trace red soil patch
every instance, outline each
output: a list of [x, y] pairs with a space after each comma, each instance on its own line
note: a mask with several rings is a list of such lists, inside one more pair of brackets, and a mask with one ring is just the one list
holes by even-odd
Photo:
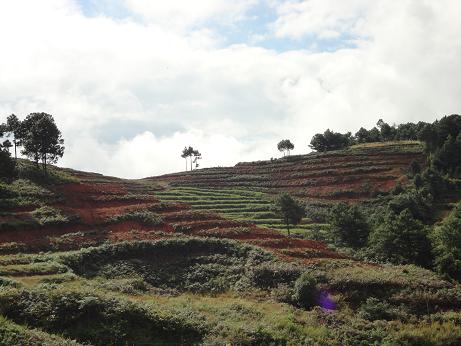
[[[258, 227], [248, 222], [230, 220], [209, 212], [192, 211], [189, 205], [182, 203], [160, 204], [152, 187], [133, 181], [120, 180], [93, 174], [77, 173], [84, 180], [80, 183], [63, 184], [52, 188], [53, 192], [62, 199], [62, 203], [56, 203], [54, 206], [71, 215], [79, 215], [80, 224], [29, 229], [0, 233], [0, 243], [15, 242], [27, 244], [30, 248], [39, 251], [51, 245], [67, 248], [100, 244], [106, 241], [115, 242], [128, 240], [157, 239], [171, 236], [181, 232], [188, 235], [233, 239], [267, 249], [286, 261], [296, 261], [307, 262], [322, 258], [344, 258], [346, 257], [328, 249], [322, 242], [287, 237], [276, 231]], [[368, 198], [362, 191], [363, 184], [367, 182], [375, 189], [386, 191], [392, 189], [402, 176], [403, 171], [417, 155], [389, 155], [375, 156], [381, 162], [389, 158], [389, 169], [373, 173], [362, 172], [352, 175], [351, 167], [340, 168], [341, 163], [350, 164], [353, 160], [360, 167], [360, 157], [327, 157], [316, 160], [327, 170], [329, 165], [337, 165], [335, 174], [322, 176], [312, 162], [286, 163], [283, 167], [253, 164], [240, 165], [230, 168], [216, 169], [208, 176], [207, 170], [166, 176], [153, 179], [165, 185], [172, 183], [185, 186], [204, 186], [208, 188], [216, 186], [237, 187], [270, 187], [271, 192], [292, 191], [305, 197], [313, 196], [319, 199], [337, 199], [360, 200]], [[135, 210], [149, 210], [160, 214], [164, 221], [164, 225], [150, 226], [137, 221], [127, 221], [110, 224], [106, 223], [109, 218]], [[353, 191], [352, 195], [335, 197], [330, 195], [340, 190]], [[24, 215], [18, 214], [14, 218], [23, 219]], [[242, 181], [234, 180], [242, 174]]]

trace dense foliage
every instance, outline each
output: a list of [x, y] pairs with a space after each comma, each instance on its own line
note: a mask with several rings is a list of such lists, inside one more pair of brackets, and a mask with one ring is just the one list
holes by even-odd
[[314, 150], [323, 152], [325, 151], [338, 150], [349, 146], [354, 143], [354, 139], [350, 132], [343, 134], [331, 131], [328, 129], [322, 134], [316, 134], [312, 139], [309, 146]]
[[461, 116], [455, 114], [441, 118], [432, 123], [420, 122], [416, 123], [406, 123], [396, 126], [387, 124], [381, 118], [376, 125], [378, 126], [368, 130], [362, 127], [353, 137], [349, 132], [345, 134], [337, 133], [333, 132], [328, 129], [324, 134], [317, 134], [311, 139], [310, 147], [317, 151], [328, 151], [341, 149], [359, 143], [366, 143], [383, 141], [410, 140], [419, 140], [425, 143], [427, 151], [433, 154], [433, 164], [440, 172], [447, 173], [457, 176], [461, 175], [461, 157], [458, 152], [461, 152]]
[[7, 150], [14, 144], [15, 159], [17, 159], [17, 147], [23, 146], [22, 154], [34, 161], [38, 167], [38, 161], [42, 162], [43, 171], [47, 174], [47, 165], [51, 163], [56, 163], [61, 156], [62, 158], [64, 151], [64, 141], [52, 115], [45, 113], [30, 113], [22, 122], [13, 114], [8, 117], [6, 123], [1, 125], [0, 133], [0, 137], [7, 136], [13, 136], [13, 144], [10, 143], [9, 140], [3, 143]]
[[350, 206], [344, 203], [340, 203], [331, 208], [329, 218], [334, 236], [339, 243], [354, 248], [358, 248], [363, 246], [366, 244], [369, 232], [370, 232], [368, 222], [357, 205]]
[[459, 281], [461, 281], [461, 201], [451, 212], [449, 216], [445, 219], [443, 223], [435, 228], [432, 238], [434, 245], [435, 267], [439, 273], [445, 274], [450, 277]]
[[294, 149], [294, 146], [292, 142], [288, 139], [283, 139], [285, 140], [281, 140], [277, 145], [277, 149], [285, 154], [286, 154], [290, 155], [290, 151]]

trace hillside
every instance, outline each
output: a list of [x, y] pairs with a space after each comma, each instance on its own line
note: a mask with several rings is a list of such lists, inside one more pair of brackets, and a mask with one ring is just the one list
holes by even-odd
[[420, 142], [398, 142], [375, 143], [356, 145], [344, 150], [324, 153], [312, 153], [307, 155], [289, 156], [283, 158], [264, 161], [239, 163], [233, 167], [222, 167], [196, 170], [191, 172], [176, 173], [150, 178], [156, 182], [165, 182], [172, 187], [225, 188], [244, 188], [256, 189], [273, 195], [283, 191], [303, 199], [332, 200], [362, 200], [371, 198], [381, 193], [388, 193], [400, 181], [404, 180], [410, 164], [415, 160], [424, 166], [426, 160], [423, 154], [423, 146]]
[[330, 225], [317, 222], [308, 216], [296, 230], [297, 236], [288, 237], [272, 207], [274, 197], [283, 190], [294, 194], [312, 206], [323, 206], [338, 200], [346, 200], [354, 204], [374, 200], [375, 196], [387, 193], [399, 183], [406, 184], [408, 167], [414, 160], [425, 165], [425, 159], [419, 142], [358, 145], [343, 151], [289, 157], [282, 159], [239, 164], [234, 167], [204, 169], [137, 180], [127, 180], [90, 173], [53, 167], [47, 180], [38, 176], [28, 161], [20, 162], [20, 178], [9, 184], [0, 184], [0, 340], [10, 340], [9, 344], [65, 344], [88, 343], [98, 345], [146, 344], [171, 345], [207, 344], [266, 345], [278, 344], [297, 345], [418, 344], [422, 340], [442, 344], [455, 344], [461, 341], [460, 323], [461, 289], [458, 284], [439, 277], [431, 271], [412, 265], [388, 265], [369, 263], [330, 248], [312, 237]]

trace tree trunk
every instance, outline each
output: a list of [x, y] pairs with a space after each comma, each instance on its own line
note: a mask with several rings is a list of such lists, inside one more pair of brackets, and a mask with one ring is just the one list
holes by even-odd
[[288, 236], [290, 236], [290, 231], [289, 222], [287, 218], [286, 220], [286, 224], [287, 228]]
[[186, 173], [187, 171], [188, 166], [187, 161], [187, 157], [185, 158], [186, 168]]
[[46, 153], [43, 158], [43, 166], [45, 175], [47, 175], [47, 160]]
[[190, 168], [191, 172], [193, 170], [192, 163], [192, 156], [190, 156], [190, 166], [191, 170]]
[[14, 145], [15, 157], [15, 161], [17, 161], [17, 149], [16, 140], [14, 140]]

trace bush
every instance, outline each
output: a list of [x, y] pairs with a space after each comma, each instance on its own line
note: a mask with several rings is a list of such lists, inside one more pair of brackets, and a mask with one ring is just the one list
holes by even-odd
[[14, 323], [0, 316], [0, 345], [11, 346], [9, 345], [24, 346], [40, 346], [44, 345], [51, 346], [76, 346], [81, 345], [80, 343], [59, 337], [60, 336], [51, 335], [35, 329], [29, 329]]
[[294, 291], [293, 298], [297, 305], [303, 308], [310, 308], [316, 305], [318, 296], [317, 288], [316, 287], [317, 283], [315, 278], [309, 273], [305, 272], [296, 280], [293, 291]]
[[0, 313], [17, 323], [26, 324], [55, 333], [61, 333], [66, 337], [76, 339], [82, 342], [100, 345], [176, 344], [178, 340], [182, 340], [183, 344], [196, 344], [201, 338], [202, 326], [188, 316], [182, 316], [157, 312], [148, 309], [147, 304], [138, 304], [122, 298], [90, 291], [70, 290], [57, 289], [52, 291], [44, 285], [40, 288], [30, 290], [22, 289], [12, 289], [0, 291]]
[[361, 305], [359, 313], [360, 317], [361, 317], [370, 321], [381, 320], [389, 320], [393, 319], [394, 315], [393, 311], [392, 311], [390, 306], [387, 302], [381, 301], [378, 299], [373, 297], [369, 297], [365, 302], [365, 303]]
[[431, 246], [427, 234], [427, 228], [419, 221], [414, 219], [410, 211], [406, 208], [399, 215], [389, 211], [383, 219], [381, 224], [376, 227], [370, 235], [369, 242], [369, 246], [379, 259], [389, 261], [396, 264], [403, 264], [412, 263], [424, 266], [429, 266], [431, 262]]
[[14, 177], [15, 173], [15, 162], [11, 157], [9, 152], [0, 148], [0, 179], [9, 180], [10, 180]]
[[40, 225], [55, 225], [68, 223], [71, 220], [66, 216], [62, 215], [59, 210], [49, 206], [44, 206], [39, 208], [32, 212], [32, 216], [38, 221]]
[[440, 226], [436, 227], [431, 236], [434, 248], [435, 262], [435, 267], [438, 272], [459, 281], [461, 280], [461, 201], [450, 213], [449, 215]]
[[227, 240], [221, 240], [209, 238], [189, 238], [187, 239], [176, 239], [120, 243], [112, 245], [105, 245], [95, 248], [83, 249], [77, 252], [63, 255], [60, 260], [73, 269], [75, 273], [89, 277], [99, 276], [111, 279], [118, 279], [130, 277], [141, 277], [149, 284], [155, 287], [163, 289], [175, 289], [184, 291], [221, 293], [234, 287], [240, 279], [246, 275], [247, 268], [256, 267], [262, 263], [273, 260], [272, 255], [258, 248]]
[[338, 243], [355, 248], [361, 247], [365, 245], [370, 231], [369, 226], [365, 218], [357, 206], [348, 206], [345, 202], [334, 206], [331, 210], [329, 216], [329, 222], [332, 226], [332, 232]]
[[155, 226], [163, 224], [164, 222], [160, 215], [150, 211], [143, 211], [133, 211], [111, 217], [108, 221], [110, 223], [116, 223], [126, 221], [138, 221], [148, 226]]
[[421, 221], [426, 222], [432, 221], [433, 217], [433, 198], [431, 194], [425, 189], [417, 189], [411, 188], [395, 196], [389, 201], [388, 206], [389, 210], [396, 214], [399, 214], [405, 210], [410, 211], [413, 218]]
[[256, 287], [265, 289], [277, 287], [280, 284], [292, 284], [299, 276], [302, 270], [297, 266], [289, 264], [275, 263], [264, 263], [250, 269], [247, 274], [252, 284]]

